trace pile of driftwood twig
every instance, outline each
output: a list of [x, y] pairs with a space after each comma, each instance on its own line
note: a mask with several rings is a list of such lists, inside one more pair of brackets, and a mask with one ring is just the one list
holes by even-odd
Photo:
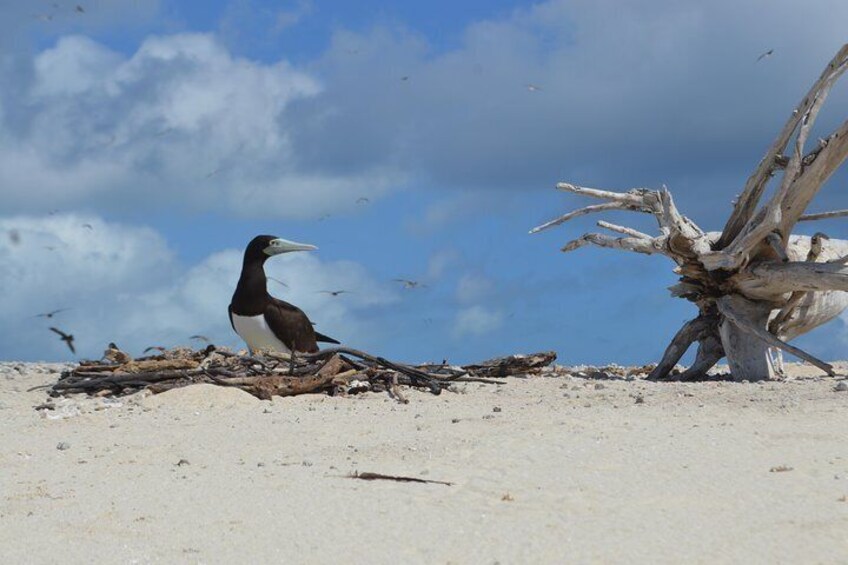
[[427, 389], [435, 395], [457, 382], [473, 382], [504, 384], [498, 378], [539, 373], [556, 359], [555, 352], [544, 352], [527, 355], [513, 355], [466, 366], [440, 364], [410, 365], [394, 362], [353, 349], [343, 347], [326, 349], [314, 354], [298, 354], [293, 361], [288, 355], [269, 352], [255, 355], [240, 354], [212, 345], [200, 350], [182, 347], [162, 351], [157, 354], [135, 359], [111, 344], [100, 361], [82, 361], [77, 367], [64, 372], [49, 392], [55, 396], [77, 393], [102, 394], [128, 394], [144, 389], [157, 393], [196, 383], [208, 383], [239, 388], [262, 399], [310, 393], [342, 394], [369, 391], [387, 392], [401, 402], [407, 402], [398, 387], [405, 386]]

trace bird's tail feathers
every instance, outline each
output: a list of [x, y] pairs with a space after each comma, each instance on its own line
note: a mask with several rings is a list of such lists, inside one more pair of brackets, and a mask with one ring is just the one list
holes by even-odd
[[322, 342], [337, 344], [341, 343], [337, 340], [333, 338], [327, 336], [318, 332], [315, 332], [316, 338], [317, 341]]

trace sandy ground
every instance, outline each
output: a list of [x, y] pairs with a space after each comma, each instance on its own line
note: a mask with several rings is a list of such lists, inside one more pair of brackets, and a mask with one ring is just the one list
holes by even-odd
[[[511, 380], [504, 386], [470, 384], [439, 397], [410, 391], [407, 406], [373, 393], [344, 398], [312, 396], [260, 401], [238, 390], [201, 385], [152, 396], [142, 394], [118, 399], [73, 398], [58, 401], [54, 410], [33, 409], [47, 399], [44, 391], [26, 392], [28, 388], [54, 381], [61, 366], [0, 364], [0, 563], [561, 563], [565, 562], [848, 563], [848, 392], [835, 390], [836, 380], [816, 378], [794, 367], [794, 380], [761, 384], [732, 383], [658, 384], [635, 380], [537, 377]], [[406, 475], [451, 482], [453, 486], [350, 479], [355, 471]]]

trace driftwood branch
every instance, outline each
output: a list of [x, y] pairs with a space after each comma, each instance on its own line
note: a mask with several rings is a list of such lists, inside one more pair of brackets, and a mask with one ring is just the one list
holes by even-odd
[[828, 219], [839, 218], [848, 216], [848, 210], [835, 210], [835, 211], [807, 214], [802, 215], [799, 219], [799, 222], [820, 220], [824, 219]]
[[[559, 190], [604, 201], [561, 216], [534, 229], [532, 233], [560, 224], [581, 215], [612, 210], [629, 210], [653, 215], [660, 231], [656, 237], [601, 220], [598, 226], [625, 235], [621, 238], [589, 232], [568, 243], [562, 250], [571, 251], [588, 245], [648, 254], [661, 254], [674, 260], [679, 281], [670, 287], [672, 295], [694, 302], [701, 314], [677, 332], [651, 377], [665, 380], [689, 347], [698, 342], [698, 354], [692, 367], [673, 378], [703, 378], [708, 370], [725, 355], [735, 379], [757, 380], [770, 377], [774, 370], [767, 356], [770, 347], [789, 352], [833, 374], [829, 365], [786, 342], [837, 317], [848, 305], [848, 241], [832, 240], [820, 233], [810, 238], [790, 234], [798, 222], [848, 216], [848, 210], [810, 214], [804, 213], [827, 180], [848, 159], [848, 119], [810, 150], [806, 147], [815, 122], [834, 84], [848, 68], [848, 44], [835, 55], [792, 113], [775, 140], [745, 184], [722, 233], [706, 233], [678, 210], [669, 191], [663, 186], [660, 190], [638, 189], [622, 192], [583, 187], [569, 183], [556, 184]], [[773, 195], [765, 203], [760, 203], [770, 178], [783, 171]]]
[[289, 370], [291, 363], [290, 358], [272, 352], [254, 356], [240, 355], [211, 346], [199, 351], [181, 348], [165, 351], [161, 354], [134, 360], [126, 354], [127, 363], [106, 363], [99, 361], [85, 361], [73, 369], [65, 372], [51, 388], [52, 395], [80, 393], [96, 394], [106, 392], [116, 394], [130, 393], [145, 388], [157, 393], [196, 383], [208, 383], [238, 388], [262, 399], [311, 393], [330, 393], [351, 388], [354, 381], [356, 390], [387, 391], [400, 402], [408, 402], [398, 387], [405, 386], [424, 388], [436, 395], [456, 382], [474, 382], [490, 384], [506, 384], [494, 378], [538, 373], [557, 358], [553, 352], [509, 356], [460, 367], [441, 365], [412, 365], [396, 362], [351, 348], [339, 347], [296, 356], [293, 372]]
[[822, 361], [798, 348], [786, 343], [764, 329], [755, 326], [746, 320], [746, 317], [738, 311], [739, 309], [736, 301], [731, 295], [718, 299], [717, 304], [721, 314], [738, 328], [753, 335], [770, 346], [779, 348], [792, 354], [820, 368], [830, 376], [834, 376], [833, 367], [829, 364]]
[[601, 220], [597, 222], [598, 226], [609, 230], [636, 238], [647, 239], [652, 239], [651, 236], [639, 231], [628, 227], [622, 226]]
[[624, 250], [645, 254], [659, 254], [670, 255], [664, 248], [664, 238], [656, 238], [646, 239], [639, 237], [615, 238], [602, 234], [592, 233], [588, 233], [575, 240], [572, 240], [560, 249], [564, 252], [569, 252], [589, 244], [601, 247]]
[[828, 84], [832, 84], [845, 69], [848, 62], [848, 44], [845, 44], [828, 64], [820, 76], [793, 111], [778, 136], [746, 183], [742, 193], [739, 197], [734, 208], [716, 245], [716, 249], [724, 249], [739, 235], [743, 228], [751, 219], [774, 170], [788, 166], [778, 167], [779, 160], [802, 119], [807, 116], [811, 108], [819, 99], [819, 93], [824, 89], [829, 90]]
[[707, 333], [713, 328], [716, 322], [713, 316], [701, 315], [696, 318], [688, 322], [678, 331], [665, 351], [661, 360], [650, 374], [648, 378], [652, 380], [664, 379], [668, 377], [671, 371], [693, 343], [704, 338]]

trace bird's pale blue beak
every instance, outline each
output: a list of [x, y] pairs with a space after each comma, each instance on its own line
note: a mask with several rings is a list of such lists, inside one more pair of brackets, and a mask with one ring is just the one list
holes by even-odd
[[316, 246], [309, 244], [294, 242], [280, 238], [272, 240], [268, 246], [263, 250], [267, 255], [272, 256], [284, 253], [300, 251], [308, 251], [317, 250]]

